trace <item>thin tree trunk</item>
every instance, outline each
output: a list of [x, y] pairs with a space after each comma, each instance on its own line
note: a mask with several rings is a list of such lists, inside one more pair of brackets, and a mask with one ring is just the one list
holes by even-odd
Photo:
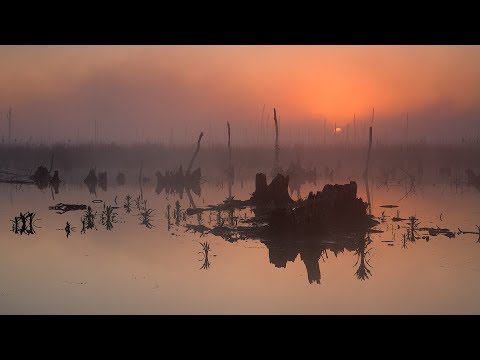
[[197, 143], [197, 147], [195, 152], [188, 166], [187, 171], [188, 175], [190, 172], [192, 167], [195, 160], [200, 149], [200, 143], [203, 136], [203, 132], [201, 132], [198, 139]]

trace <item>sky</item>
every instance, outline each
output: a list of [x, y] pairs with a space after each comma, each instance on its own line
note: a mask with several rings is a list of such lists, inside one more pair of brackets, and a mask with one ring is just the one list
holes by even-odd
[[480, 137], [480, 46], [297, 46], [81, 46], [0, 46], [0, 137], [8, 137], [7, 110], [13, 108], [13, 138], [54, 142], [70, 140], [93, 141], [94, 123], [98, 121], [99, 139], [108, 142], [157, 141], [181, 143], [194, 142], [200, 131], [204, 131], [207, 142], [223, 142], [226, 138], [226, 120], [232, 124], [232, 143], [273, 143], [273, 108], [277, 108], [280, 124], [280, 134], [283, 141], [318, 143], [332, 141], [335, 127], [343, 129], [334, 136], [359, 142], [363, 141], [364, 127], [371, 125], [374, 107], [374, 134], [384, 142], [398, 142], [421, 139], [433, 142], [450, 142]]

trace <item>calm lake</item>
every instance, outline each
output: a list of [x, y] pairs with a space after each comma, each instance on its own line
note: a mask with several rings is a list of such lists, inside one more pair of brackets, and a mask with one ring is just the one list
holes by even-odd
[[[479, 234], [458, 234], [459, 230], [478, 232], [476, 225], [480, 225], [480, 193], [473, 188], [458, 189], [440, 184], [423, 185], [404, 199], [405, 189], [401, 186], [370, 185], [373, 215], [379, 218], [380, 223], [363, 248], [348, 248], [327, 242], [320, 252], [307, 248], [290, 248], [290, 244], [271, 244], [257, 240], [227, 241], [218, 236], [188, 232], [184, 224], [203, 224], [209, 227], [218, 222], [227, 223], [231, 220], [228, 213], [208, 212], [187, 216], [184, 211], [192, 205], [189, 197], [155, 192], [155, 184], [146, 183], [140, 192], [139, 186], [109, 184], [107, 191], [97, 188], [96, 195], [89, 193], [86, 185], [81, 182], [75, 185], [67, 182], [53, 198], [50, 189], [40, 190], [33, 186], [14, 187], [6, 184], [0, 185], [0, 314], [476, 314], [480, 313], [480, 251]], [[208, 182], [202, 185], [200, 197], [192, 192], [191, 197], [197, 207], [220, 203], [228, 196], [226, 185]], [[454, 232], [454, 238], [443, 235], [431, 236], [420, 230], [414, 242], [406, 236], [409, 221], [392, 221], [395, 216], [402, 218], [417, 217], [420, 227], [445, 228]], [[59, 214], [48, 207], [59, 203], [88, 205], [96, 213], [95, 228], [82, 230], [83, 209]], [[35, 234], [15, 233], [12, 229], [14, 218], [27, 212], [35, 213], [33, 224]], [[237, 182], [231, 190], [236, 199], [247, 199], [254, 190], [254, 181]], [[151, 212], [150, 226], [143, 225], [134, 201], [141, 194]], [[105, 205], [118, 206], [112, 210], [116, 215], [108, 228], [101, 223]], [[325, 182], [319, 181], [316, 186], [309, 184], [301, 188], [300, 195], [305, 197], [311, 189], [321, 190]], [[365, 184], [358, 183], [358, 196], [366, 201]], [[251, 210], [245, 209], [234, 214], [238, 221], [248, 216]], [[131, 196], [131, 213], [127, 212], [124, 206], [126, 194]], [[68, 239], [65, 230], [67, 220], [73, 229]], [[383, 208], [387, 204], [397, 204], [398, 208]]]

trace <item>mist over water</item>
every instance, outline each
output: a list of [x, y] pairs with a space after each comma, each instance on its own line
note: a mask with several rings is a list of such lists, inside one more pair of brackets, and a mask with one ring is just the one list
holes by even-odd
[[477, 314], [480, 310], [480, 162], [480, 127], [477, 95], [480, 90], [479, 47], [264, 47], [260, 46], [150, 47], [0, 47], [0, 193], [0, 314]]

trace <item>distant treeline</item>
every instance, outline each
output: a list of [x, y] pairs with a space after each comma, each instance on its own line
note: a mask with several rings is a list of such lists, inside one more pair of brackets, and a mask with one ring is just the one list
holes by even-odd
[[[54, 168], [64, 173], [78, 169], [86, 169], [95, 167], [99, 170], [118, 169], [137, 171], [142, 161], [145, 169], [165, 170], [176, 169], [181, 165], [186, 168], [195, 149], [196, 143], [190, 146], [151, 144], [121, 145], [115, 144], [59, 144], [50, 146], [44, 145], [30, 145], [0, 146], [0, 170], [12, 169], [29, 171], [40, 165], [48, 166], [54, 154]], [[389, 168], [393, 167], [416, 168], [422, 166], [425, 170], [436, 171], [440, 168], [448, 167], [462, 171], [467, 168], [478, 170], [480, 166], [480, 148], [479, 144], [449, 145], [413, 144], [408, 146], [373, 144], [371, 161], [373, 168]], [[286, 168], [293, 162], [299, 161], [306, 168], [316, 167], [320, 174], [327, 165], [330, 169], [335, 169], [336, 174], [349, 176], [364, 169], [366, 157], [366, 146], [354, 145], [326, 145], [294, 146], [280, 144], [280, 165]], [[232, 147], [232, 159], [236, 175], [249, 174], [259, 170], [264, 171], [272, 168], [274, 160], [274, 150], [272, 146], [256, 147]], [[228, 151], [226, 145], [202, 146], [193, 167], [202, 167], [202, 174], [213, 173], [221, 173], [228, 168]]]

